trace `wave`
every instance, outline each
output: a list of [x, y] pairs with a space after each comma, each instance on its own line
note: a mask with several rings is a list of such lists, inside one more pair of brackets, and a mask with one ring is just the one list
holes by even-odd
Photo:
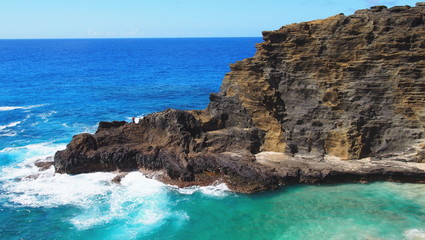
[[[4, 199], [9, 207], [39, 207], [50, 208], [72, 206], [80, 209], [76, 215], [68, 220], [78, 229], [88, 229], [112, 221], [125, 219], [129, 223], [135, 226], [142, 231], [148, 231], [163, 224], [166, 218], [176, 215], [169, 212], [168, 190], [166, 185], [153, 179], [149, 179], [139, 172], [132, 172], [123, 177], [120, 184], [113, 183], [112, 180], [118, 173], [101, 172], [73, 175], [55, 173], [53, 165], [48, 169], [41, 171], [33, 164], [38, 161], [52, 161], [53, 154], [58, 150], [64, 148], [65, 144], [56, 144], [49, 142], [36, 144], [32, 144], [24, 146], [7, 148], [0, 150], [4, 154], [10, 154], [24, 160], [16, 165], [2, 168], [0, 174], [1, 189], [2, 193], [0, 197]], [[176, 214], [182, 216], [179, 221], [188, 221], [184, 214]]]
[[[33, 157], [43, 158], [46, 155], [51, 155], [55, 153], [56, 151], [60, 150], [65, 149], [66, 144], [55, 144], [52, 142], [42, 142], [44, 143], [31, 144], [22, 146], [5, 148], [0, 150], [0, 153], [19, 153], [19, 152], [23, 154], [25, 158], [29, 158], [30, 161]], [[20, 159], [23, 160], [25, 159]]]
[[[17, 121], [10, 123], [6, 125], [0, 125], [0, 137], [12, 137], [17, 135], [17, 132], [11, 129], [9, 129], [15, 127], [28, 120], [32, 115], [33, 114], [27, 114], [25, 118], [20, 121]], [[25, 131], [26, 130], [20, 130], [21, 133]]]
[[425, 232], [424, 230], [416, 229], [410, 229], [404, 232], [404, 236], [409, 240], [424, 240], [425, 238]]
[[[6, 194], [4, 194], [11, 206], [40, 207], [51, 208], [63, 206], [74, 206], [80, 209], [76, 215], [68, 220], [78, 229], [82, 230], [89, 229], [112, 221], [125, 219], [126, 223], [137, 227], [138, 231], [147, 232], [163, 224], [165, 219], [172, 215], [169, 209], [170, 202], [168, 198], [166, 185], [152, 179], [148, 179], [141, 172], [132, 172], [123, 177], [120, 184], [116, 184], [111, 181], [118, 174], [109, 172], [100, 172], [74, 175], [62, 174], [55, 174], [53, 167], [40, 172], [31, 161], [24, 162], [18, 169], [8, 169], [4, 171], [0, 180], [4, 182], [2, 189]], [[182, 222], [188, 219], [182, 216]]]
[[20, 124], [23, 121], [15, 121], [17, 122], [13, 122], [7, 125], [0, 125], [0, 137], [12, 137], [17, 135], [17, 132], [13, 130], [7, 128], [11, 128], [16, 126]]
[[173, 189], [181, 194], [190, 195], [195, 194], [193, 193], [199, 192], [205, 195], [216, 197], [224, 197], [230, 194], [231, 193], [229, 189], [225, 183], [221, 183], [217, 182], [212, 185], [208, 186], [194, 186], [183, 188], [179, 188], [175, 186], [169, 186]]
[[0, 111], [10, 111], [20, 109], [28, 110], [29, 109], [40, 107], [48, 105], [49, 104], [41, 104], [37, 105], [23, 106], [2, 106], [0, 107]]
[[49, 120], [48, 118], [53, 115], [57, 113], [57, 111], [52, 111], [54, 110], [50, 111], [49, 111], [45, 113], [38, 114], [37, 116], [41, 118], [43, 120], [45, 121], [43, 122], [48, 122]]
[[[181, 194], [192, 194], [196, 192], [210, 196], [219, 197], [226, 196], [229, 192], [227, 186], [222, 183], [217, 183], [212, 186], [183, 188], [167, 185], [156, 180], [148, 178], [140, 172], [130, 172], [121, 179], [120, 184], [116, 184], [112, 180], [120, 173], [106, 172], [101, 172], [72, 175], [55, 173], [54, 166], [42, 171], [33, 164], [38, 161], [52, 161], [54, 153], [59, 149], [63, 149], [65, 145], [48, 142], [1, 149], [0, 153], [13, 155], [24, 160], [14, 166], [4, 167], [0, 170], [0, 191], [4, 192], [0, 196], [8, 207], [16, 208], [23, 207], [47, 208], [66, 207], [74, 207], [78, 209], [75, 215], [67, 220], [75, 227], [80, 230], [89, 229], [115, 221], [125, 221], [127, 226], [131, 226], [136, 233], [147, 233], [160, 226], [171, 221], [179, 225], [191, 220], [186, 212], [179, 210], [173, 210], [174, 201], [169, 198], [173, 196], [169, 191], [176, 191]], [[129, 231], [123, 231], [124, 236]]]
[[[74, 186], [73, 181], [82, 181], [80, 186], [85, 186], [84, 182], [96, 182], [108, 185], [114, 185], [111, 180], [118, 174], [112, 173], [102, 173], [82, 174], [73, 176], [67, 175], [55, 174], [53, 169], [49, 169], [50, 172], [40, 172], [38, 168], [33, 164], [41, 159], [52, 159], [55, 152], [66, 148], [66, 144], [56, 144], [52, 142], [42, 142], [44, 143], [32, 144], [23, 146], [0, 149], [0, 153], [11, 155], [16, 158], [19, 163], [15, 166], [9, 167], [3, 169], [4, 176], [0, 178], [6, 181], [16, 179], [27, 179], [28, 176], [35, 176], [40, 175], [48, 178], [51, 183], [58, 185], [57, 189], [68, 189], [67, 185]], [[140, 195], [147, 195], [156, 194], [161, 189], [174, 190], [182, 194], [192, 194], [196, 192], [211, 196], [222, 197], [228, 195], [230, 192], [226, 184], [217, 182], [210, 186], [194, 186], [185, 188], [181, 188], [171, 185], [166, 185], [156, 180], [147, 178], [141, 172], [131, 172], [121, 179], [121, 186], [125, 187], [131, 192]], [[71, 204], [79, 201], [70, 199], [70, 202], [63, 201], [55, 203], [59, 205], [66, 204]], [[87, 191], [82, 195], [85, 200], [87, 194], [99, 194], [95, 191]], [[38, 178], [34, 180], [30, 179], [33, 183], [40, 182], [45, 183]], [[82, 194], [74, 193], [75, 197]], [[31, 203], [20, 202], [25, 205]], [[51, 188], [49, 183], [47, 188]], [[32, 202], [37, 205], [37, 201]], [[62, 193], [57, 192], [58, 196]], [[39, 193], [44, 191], [35, 191]], [[41, 204], [47, 203], [43, 201]], [[25, 182], [25, 185], [29, 182]]]
[[12, 137], [17, 135], [17, 132], [15, 131], [0, 131], [0, 137]]
[[20, 124], [22, 121], [15, 121], [17, 122], [13, 122], [7, 125], [0, 125], [0, 130], [5, 130], [3, 129], [14, 127]]

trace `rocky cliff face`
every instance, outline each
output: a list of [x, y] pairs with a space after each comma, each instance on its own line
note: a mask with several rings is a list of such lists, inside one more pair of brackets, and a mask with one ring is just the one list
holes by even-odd
[[236, 191], [249, 192], [275, 187], [290, 182], [319, 182], [377, 180], [398, 180], [415, 182], [425, 180], [425, 168], [422, 164], [425, 160], [425, 5], [420, 3], [415, 7], [395, 7], [388, 9], [382, 5], [366, 10], [359, 10], [352, 16], [337, 15], [326, 19], [285, 26], [275, 31], [263, 32], [264, 42], [258, 45], [255, 56], [231, 65], [231, 72], [225, 75], [220, 93], [211, 94], [209, 107], [202, 111], [189, 111], [169, 110], [149, 115], [136, 124], [122, 122], [100, 123], [96, 134], [82, 134], [74, 137], [66, 150], [58, 152], [55, 156], [56, 171], [62, 173], [143, 169], [162, 173], [159, 178], [166, 181], [182, 185], [193, 184], [209, 184], [217, 180], [223, 181]]
[[361, 10], [350, 16], [338, 15], [327, 19], [286, 26], [276, 31], [263, 33], [265, 42], [258, 45], [258, 51], [254, 57], [232, 65], [232, 72], [225, 77], [221, 93], [226, 96], [236, 96], [252, 117], [255, 125], [266, 132], [265, 142], [261, 149], [275, 151], [297, 151], [301, 153], [315, 151], [321, 154], [330, 154], [346, 159], [356, 159], [405, 150], [423, 138], [425, 89], [424, 71], [425, 49], [424, 7], [396, 7], [389, 9], [382, 7], [375, 7], [370, 10]]

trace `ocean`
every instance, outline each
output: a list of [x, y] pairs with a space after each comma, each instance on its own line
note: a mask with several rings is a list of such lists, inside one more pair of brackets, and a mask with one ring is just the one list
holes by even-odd
[[309, 185], [290, 186], [274, 191], [248, 195], [231, 193], [224, 184], [206, 187], [179, 188], [148, 179], [138, 172], [129, 173], [119, 185], [111, 182], [115, 173], [95, 173], [75, 175], [55, 174], [53, 167], [40, 172], [33, 162], [52, 158], [57, 150], [64, 149], [74, 135], [83, 132], [94, 133], [99, 121], [125, 120], [130, 122], [132, 116], [141, 117], [167, 108], [188, 109], [204, 109], [209, 101], [209, 93], [218, 92], [224, 74], [230, 70], [228, 64], [254, 55], [256, 43], [262, 42], [261, 38], [195, 38], [191, 39], [78, 39], [56, 40], [0, 40], [0, 239], [232, 239], [425, 239], [425, 185], [382, 182], [365, 184]]

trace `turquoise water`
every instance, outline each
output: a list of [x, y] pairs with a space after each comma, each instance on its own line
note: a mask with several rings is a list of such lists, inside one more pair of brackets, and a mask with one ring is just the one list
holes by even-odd
[[132, 115], [141, 116], [170, 107], [184, 109], [202, 109], [208, 104], [208, 93], [218, 91], [223, 76], [229, 69], [227, 64], [254, 55], [254, 44], [260, 42], [259, 38], [219, 38], [214, 39], [132, 39], [110, 40], [10, 40], [0, 41], [0, 239], [425, 239], [425, 185], [388, 183], [325, 185], [311, 186], [307, 185], [291, 186], [275, 191], [250, 195], [235, 194], [228, 191], [225, 185], [179, 189], [144, 177], [141, 173], [133, 172], [123, 178], [121, 185], [111, 183], [114, 173], [97, 173], [74, 175], [55, 174], [52, 168], [39, 172], [33, 162], [51, 157], [56, 151], [64, 148], [75, 133], [94, 132], [99, 120], [131, 120]]

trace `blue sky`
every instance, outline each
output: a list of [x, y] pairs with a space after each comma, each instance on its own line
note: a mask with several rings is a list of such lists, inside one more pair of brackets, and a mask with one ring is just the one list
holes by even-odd
[[376, 5], [407, 5], [414, 6], [417, 1], [402, 0], [259, 0], [0, 0], [0, 39], [21, 38], [118, 38], [171, 37], [250, 37], [261, 36], [261, 30], [275, 30], [286, 24], [323, 18], [340, 13], [351, 14], [357, 9], [361, 9]]

